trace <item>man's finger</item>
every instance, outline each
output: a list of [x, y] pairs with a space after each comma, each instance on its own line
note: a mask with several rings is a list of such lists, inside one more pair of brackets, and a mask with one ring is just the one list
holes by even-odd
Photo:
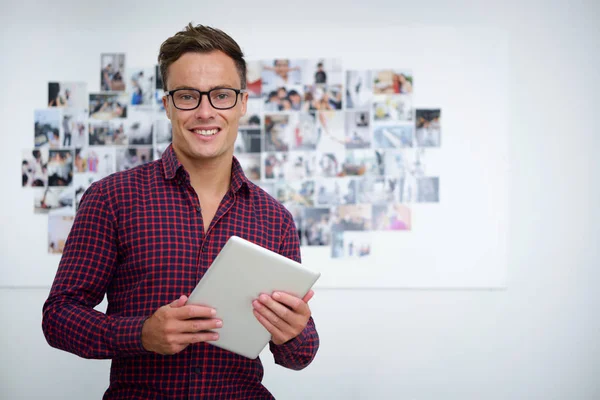
[[192, 333], [188, 333], [182, 334], [179, 338], [180, 343], [185, 345], [186, 344], [197, 343], [201, 342], [214, 341], [218, 340], [219, 334], [215, 332], [203, 331], [204, 332]]
[[254, 309], [253, 312], [258, 321], [263, 325], [272, 336], [272, 338], [276, 344], [280, 344], [284, 342], [284, 333], [277, 327], [272, 324], [265, 316], [261, 314], [258, 310]]
[[[305, 311], [305, 307], [307, 307], [306, 301], [295, 296], [281, 291], [277, 291], [273, 293], [272, 298], [276, 301], [287, 306], [297, 312]], [[304, 297], [310, 299], [311, 296], [310, 292]]]
[[173, 308], [177, 308], [181, 307], [186, 304], [188, 298], [185, 295], [181, 295], [178, 299], [169, 304], [170, 307]]
[[172, 315], [176, 318], [182, 320], [192, 319], [197, 318], [213, 318], [216, 314], [216, 310], [210, 307], [195, 305], [185, 305], [185, 306], [174, 308], [172, 311]]
[[184, 333], [194, 333], [211, 330], [218, 329], [223, 326], [222, 320], [214, 318], [208, 318], [204, 319], [191, 319], [180, 321], [178, 326], [180, 331]]

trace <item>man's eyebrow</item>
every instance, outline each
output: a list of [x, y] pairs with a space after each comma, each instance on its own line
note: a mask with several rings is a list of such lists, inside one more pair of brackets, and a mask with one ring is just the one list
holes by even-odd
[[[215, 85], [209, 88], [209, 90], [218, 89], [234, 89], [233, 85], [223, 84], [218, 84], [220, 85]], [[200, 90], [200, 89], [185, 85], [179, 85], [170, 90], [188, 89], [201, 91]]]

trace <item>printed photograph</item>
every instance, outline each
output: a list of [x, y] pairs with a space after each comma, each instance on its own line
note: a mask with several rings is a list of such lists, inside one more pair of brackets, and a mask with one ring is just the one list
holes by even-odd
[[372, 240], [373, 240], [371, 232], [355, 232], [343, 231], [343, 251], [342, 258], [360, 258], [369, 256], [371, 254], [372, 246]]
[[171, 143], [172, 139], [172, 128], [171, 121], [167, 118], [165, 116], [161, 116], [155, 120], [154, 125], [154, 129], [156, 133], [156, 143], [159, 144]]
[[159, 143], [161, 144], [156, 144], [154, 148], [155, 160], [157, 160], [161, 159], [163, 154], [166, 150], [170, 144], [171, 143]]
[[411, 210], [404, 205], [396, 203], [392, 204], [378, 205], [373, 205], [373, 230], [376, 231], [399, 230], [411, 230]]
[[63, 136], [62, 143], [62, 147], [70, 148], [87, 146], [88, 142], [88, 114], [86, 109], [81, 109], [69, 108], [63, 110], [62, 125]]
[[249, 96], [250, 99], [254, 99], [261, 98], [262, 94], [262, 81], [261, 77], [262, 69], [262, 65], [260, 61], [247, 61], [246, 85]]
[[157, 90], [163, 90], [163, 83], [162, 76], [161, 74], [159, 65], [155, 65], [154, 67], [155, 87], [153, 87]]
[[131, 169], [136, 167], [147, 163], [153, 160], [153, 151], [152, 147], [129, 147], [131, 148], [120, 149], [116, 149], [116, 166], [117, 172], [126, 170]]
[[87, 109], [88, 101], [87, 84], [84, 82], [49, 82], [48, 87], [48, 107], [61, 107], [72, 108]]
[[287, 208], [297, 206], [312, 207], [314, 204], [314, 200], [315, 182], [311, 180], [306, 180], [304, 181], [279, 181], [275, 183], [275, 198]]
[[413, 147], [413, 142], [414, 126], [410, 124], [378, 124], [374, 126], [373, 133], [373, 146], [376, 148], [384, 148], [382, 149]]
[[345, 158], [345, 152], [341, 151], [336, 153], [316, 153], [317, 163], [317, 176], [324, 177], [336, 177], [343, 176], [343, 165]]
[[47, 165], [48, 181], [48, 186], [53, 187], [57, 186], [62, 187], [69, 186], [72, 182], [74, 170], [73, 161], [74, 163], [73, 150], [51, 150], [49, 152], [49, 160]]
[[155, 65], [155, 83], [154, 100], [154, 104], [158, 106], [159, 111], [165, 111], [163, 101], [164, 92], [162, 76], [160, 72], [160, 69], [158, 65]]
[[300, 111], [303, 109], [302, 104], [302, 98], [303, 88], [300, 84], [295, 86], [283, 86], [271, 91], [266, 94], [263, 109], [267, 112], [288, 111]]
[[417, 202], [422, 203], [439, 203], [439, 177], [423, 177], [418, 179], [417, 180], [417, 188], [418, 192], [417, 197]]
[[293, 206], [288, 208], [288, 210], [292, 215], [293, 220], [297, 231], [301, 246], [305, 246], [304, 239], [304, 213], [305, 207], [301, 206]]
[[302, 107], [302, 111], [314, 111], [319, 110], [324, 111], [341, 110], [343, 105], [342, 98], [343, 96], [342, 85], [306, 85], [304, 88], [304, 101]]
[[262, 69], [261, 73], [262, 83], [262, 93], [265, 98], [269, 96], [273, 92], [277, 92], [279, 88], [284, 88], [288, 91], [294, 87], [302, 86], [302, 79], [303, 75], [302, 71], [306, 62], [305, 60], [275, 59], [262, 61]]
[[313, 150], [318, 147], [319, 133], [316, 123], [316, 118], [314, 114], [308, 113], [292, 113], [290, 114], [269, 114], [265, 115], [265, 151], [272, 151], [309, 150]]
[[399, 203], [408, 204], [417, 202], [417, 180], [412, 174], [407, 174], [404, 178], [400, 178], [398, 188], [399, 189], [398, 198]]
[[330, 208], [304, 208], [304, 227], [303, 231], [304, 235], [304, 239], [302, 243], [308, 246], [329, 246], [331, 242]]
[[340, 258], [344, 257], [344, 232], [340, 230], [336, 230], [332, 229], [331, 242], [331, 258]]
[[346, 94], [345, 98], [346, 104], [346, 109], [369, 109], [373, 98], [373, 84], [374, 80], [372, 71], [369, 70], [365, 71], [346, 71]]
[[345, 151], [346, 145], [345, 122], [345, 116], [344, 112], [326, 111], [324, 112], [318, 112], [318, 126], [317, 124], [318, 139], [316, 147], [316, 150], [323, 153], [330, 152], [337, 153]]
[[54, 108], [44, 109], [34, 110], [34, 141], [35, 147], [49, 147], [56, 148], [60, 147], [60, 128], [62, 124], [62, 113], [60, 109]]
[[262, 100], [258, 99], [249, 99], [247, 103], [247, 107], [246, 114], [240, 118], [239, 123], [239, 127], [249, 127], [260, 128], [262, 120]]
[[325, 179], [317, 179], [316, 182], [317, 189], [316, 190], [315, 203], [319, 206], [331, 206], [347, 204], [357, 204], [357, 180], [349, 178], [333, 178], [329, 179]]
[[374, 174], [379, 175], [383, 166], [382, 160], [380, 161], [373, 150], [347, 150], [344, 162], [342, 166], [342, 176], [362, 176], [366, 174]]
[[256, 127], [238, 127], [238, 133], [234, 145], [234, 151], [236, 154], [253, 153], [260, 153], [262, 145], [262, 138], [260, 126]]
[[270, 180], [280, 180], [284, 179], [285, 168], [284, 167], [288, 160], [288, 156], [287, 153], [262, 153], [264, 169], [263, 168], [264, 174], [263, 179]]
[[75, 176], [81, 173], [93, 173], [96, 180], [97, 180], [116, 172], [116, 166], [115, 162], [116, 158], [116, 149], [112, 147], [87, 147], [85, 148], [75, 150]]
[[128, 145], [128, 137], [125, 132], [125, 120], [95, 121], [94, 120], [89, 122], [89, 139], [88, 141], [90, 146], [109, 145]]
[[288, 181], [295, 180], [301, 180], [314, 177], [317, 171], [316, 161], [317, 163], [317, 155], [313, 152], [308, 152], [292, 151], [294, 152], [289, 152], [283, 166], [284, 172], [284, 179]]
[[371, 145], [370, 120], [369, 111], [349, 111], [345, 113], [345, 145], [346, 149], [362, 149], [369, 148]]
[[317, 146], [319, 136], [318, 135], [317, 122], [315, 113], [300, 112], [290, 114], [289, 121], [290, 126], [293, 130], [293, 140], [291, 144], [291, 150], [315, 150]]
[[399, 178], [370, 176], [368, 176], [358, 181], [358, 203], [370, 203], [376, 205], [386, 204], [399, 201]]
[[125, 54], [121, 53], [108, 53], [104, 54], [101, 54], [101, 91], [124, 91], [126, 86], [125, 83]]
[[72, 188], [64, 188], [64, 189], [45, 187], [47, 188], [38, 188], [34, 189], [34, 214], [46, 214], [57, 210], [73, 212], [74, 193]]
[[82, 197], [85, 192], [93, 182], [97, 181], [100, 178], [95, 174], [91, 173], [80, 173], [74, 175], [73, 183], [73, 187], [75, 199], [75, 211], [77, 211], [81, 202]]
[[343, 84], [342, 59], [319, 59], [317, 60], [312, 60], [306, 61], [304, 70], [302, 70], [303, 74], [303, 84], [308, 85], [339, 85]]
[[375, 72], [374, 83], [374, 94], [413, 94], [413, 79], [412, 72], [408, 70], [383, 70]]
[[309, 178], [314, 176], [316, 172], [316, 154], [309, 152], [290, 152], [286, 153], [264, 153], [264, 179], [273, 179], [291, 181]]
[[117, 118], [126, 118], [129, 99], [126, 94], [111, 94], [95, 93], [89, 95], [89, 113], [90, 118], [100, 120], [109, 120]]
[[[437, 174], [427, 172], [427, 156], [424, 148], [416, 148], [415, 150], [404, 154], [406, 160], [405, 164], [406, 168], [406, 173], [403, 179], [403, 183], [400, 187], [400, 202], [404, 203], [421, 202], [437, 202], [438, 194], [437, 192], [439, 183], [439, 178], [430, 178]], [[419, 190], [419, 180], [426, 179], [421, 185], [422, 191]]]
[[260, 171], [261, 159], [260, 154], [253, 153], [255, 154], [240, 154], [236, 156], [247, 178], [253, 181], [257, 181], [261, 179], [261, 169]]
[[387, 122], [410, 121], [414, 121], [413, 114], [412, 96], [408, 95], [381, 96], [374, 98], [373, 109], [374, 122]]
[[440, 147], [441, 143], [441, 109], [416, 109], [416, 144], [420, 147]]
[[400, 150], [386, 150], [383, 155], [384, 163], [384, 172], [386, 175], [396, 177], [401, 179], [405, 177], [409, 161], [405, 155], [404, 151]]
[[153, 129], [153, 113], [148, 110], [131, 109], [128, 116], [124, 121], [124, 132], [128, 145], [152, 145]]
[[68, 235], [72, 227], [74, 220], [74, 215], [48, 215], [48, 252], [51, 254], [62, 254]]
[[290, 115], [267, 114], [264, 118], [265, 124], [265, 151], [270, 152], [275, 151], [280, 152], [289, 151], [294, 138], [294, 132], [293, 128], [289, 123]]
[[130, 99], [129, 104], [133, 106], [146, 106], [151, 107], [154, 102], [155, 81], [154, 68], [150, 67], [144, 68], [128, 68], [126, 75], [127, 78], [126, 87]]
[[46, 148], [41, 149], [27, 150], [22, 150], [22, 187], [44, 187], [48, 185], [48, 172], [47, 167], [49, 154]]
[[339, 205], [333, 209], [332, 218], [332, 229], [338, 231], [364, 231], [371, 230], [372, 212], [372, 204], [353, 204], [351, 205]]

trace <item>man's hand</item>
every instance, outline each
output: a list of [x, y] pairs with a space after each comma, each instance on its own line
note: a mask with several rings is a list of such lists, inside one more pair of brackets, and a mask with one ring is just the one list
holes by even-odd
[[311, 315], [311, 311], [307, 303], [315, 293], [311, 290], [301, 299], [290, 294], [282, 292], [275, 292], [270, 296], [266, 294], [261, 294], [258, 299], [253, 301], [254, 314], [260, 323], [271, 333], [273, 342], [277, 345], [283, 344], [299, 335], [305, 328]]
[[222, 321], [214, 318], [216, 311], [209, 307], [194, 305], [185, 305], [188, 297], [182, 296], [170, 304], [161, 307], [149, 318], [145, 321], [142, 330], [142, 344], [145, 349], [163, 355], [171, 355], [179, 352], [186, 348], [189, 344], [193, 343], [218, 340], [218, 334], [207, 330], [216, 329], [222, 327]]

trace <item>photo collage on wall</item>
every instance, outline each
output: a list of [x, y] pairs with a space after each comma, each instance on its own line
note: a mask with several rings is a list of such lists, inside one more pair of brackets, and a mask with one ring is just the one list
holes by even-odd
[[[412, 227], [411, 203], [439, 203], [440, 178], [426, 174], [427, 152], [441, 147], [441, 109], [415, 109], [413, 102], [414, 77], [411, 70], [389, 69], [359, 71], [343, 69], [339, 59], [273, 59], [248, 62], [247, 89], [249, 96], [246, 114], [240, 121], [234, 152], [248, 178], [264, 189], [284, 205], [293, 214], [302, 246], [328, 246], [332, 258], [365, 257], [371, 254], [373, 231], [410, 231]], [[61, 253], [83, 194], [90, 184], [115, 172], [126, 170], [159, 158], [171, 141], [171, 124], [164, 112], [162, 84], [158, 67], [128, 68], [124, 53], [100, 54], [100, 92], [88, 93], [86, 82], [49, 82], [48, 87], [48, 108], [34, 110], [34, 147], [22, 152], [22, 186], [34, 189], [34, 212], [49, 215], [48, 248], [50, 253]]]

